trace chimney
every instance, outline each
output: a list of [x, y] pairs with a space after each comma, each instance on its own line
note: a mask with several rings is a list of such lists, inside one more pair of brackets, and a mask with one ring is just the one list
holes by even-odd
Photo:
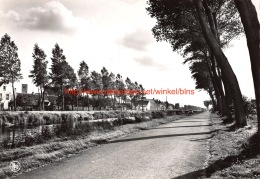
[[22, 93], [27, 93], [28, 91], [28, 84], [22, 84]]

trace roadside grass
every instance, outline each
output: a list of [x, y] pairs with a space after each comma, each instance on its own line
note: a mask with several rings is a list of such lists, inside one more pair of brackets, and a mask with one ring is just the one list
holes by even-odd
[[110, 140], [125, 136], [142, 130], [157, 126], [161, 124], [168, 123], [179, 119], [185, 116], [183, 115], [174, 115], [158, 119], [154, 119], [147, 121], [137, 123], [114, 126], [113, 128], [104, 128], [100, 127], [86, 135], [79, 135], [71, 137], [55, 138], [49, 140], [45, 143], [31, 146], [23, 146], [18, 148], [10, 149], [4, 149], [0, 150], [0, 178], [7, 178], [13, 176], [18, 174], [13, 172], [9, 168], [10, 161], [19, 161], [22, 167], [19, 173], [29, 171], [31, 170], [55, 161], [58, 161], [73, 154], [76, 154], [84, 150], [95, 146], [104, 143], [108, 143]]
[[225, 125], [222, 122], [221, 118], [215, 114], [211, 114], [212, 128], [215, 132], [213, 133], [212, 137], [209, 141], [210, 147], [210, 153], [209, 160], [205, 169], [205, 176], [201, 178], [219, 179], [220, 178], [249, 178], [260, 178], [260, 154], [259, 137], [257, 134], [257, 122], [254, 118], [248, 119], [248, 125], [243, 128], [236, 130], [234, 130], [233, 124]]

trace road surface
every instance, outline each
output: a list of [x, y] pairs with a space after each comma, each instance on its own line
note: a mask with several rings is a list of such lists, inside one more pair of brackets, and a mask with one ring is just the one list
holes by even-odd
[[205, 112], [200, 114], [192, 116], [167, 124], [161, 125], [151, 129], [142, 131], [124, 138], [118, 139], [110, 143], [101, 145], [74, 156], [52, 164], [42, 167], [30, 172], [21, 174], [15, 178], [20, 179], [167, 179], [196, 178], [197, 174], [202, 173], [208, 152], [207, 140], [210, 136], [209, 118], [210, 112]]

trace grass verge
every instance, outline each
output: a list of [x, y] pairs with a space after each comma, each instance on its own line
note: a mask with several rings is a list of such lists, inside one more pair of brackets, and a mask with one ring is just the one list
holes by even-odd
[[65, 138], [61, 139], [59, 138], [55, 138], [51, 140], [46, 143], [27, 147], [23, 147], [12, 149], [4, 150], [0, 151], [0, 178], [7, 178], [19, 174], [19, 173], [14, 173], [9, 169], [9, 165], [10, 161], [19, 161], [22, 167], [20, 173], [23, 172], [29, 171], [31, 170], [55, 161], [58, 161], [73, 154], [76, 154], [84, 150], [95, 146], [104, 143], [109, 142], [110, 140], [125, 136], [135, 132], [157, 126], [161, 124], [168, 123], [179, 119], [183, 117], [183, 115], [175, 115], [173, 116], [168, 116], [163, 118], [157, 119], [153, 119], [149, 121], [139, 123], [129, 124], [114, 127], [112, 130], [99, 130], [91, 132], [90, 134], [84, 137], [80, 136], [77, 137], [73, 140]]
[[215, 114], [211, 114], [212, 126], [212, 131], [215, 131], [209, 141], [210, 148], [209, 151], [210, 155], [208, 159], [206, 168], [205, 169], [205, 176], [201, 178], [209, 178], [213, 179], [228, 178], [230, 179], [235, 178], [243, 178], [247, 179], [256, 178], [260, 178], [260, 155], [259, 138], [256, 133], [257, 131], [257, 120], [248, 119], [248, 125], [243, 128], [236, 130], [234, 130], [233, 124], [225, 125], [222, 123], [222, 119]]

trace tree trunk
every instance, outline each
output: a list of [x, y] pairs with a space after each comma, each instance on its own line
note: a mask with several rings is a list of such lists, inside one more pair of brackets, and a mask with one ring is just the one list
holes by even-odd
[[87, 94], [87, 98], [88, 108], [88, 112], [90, 110], [89, 107], [89, 96]]
[[[218, 103], [220, 95], [218, 87], [216, 83], [216, 81], [212, 72], [211, 69], [209, 61], [208, 62], [207, 58], [206, 56], [207, 63], [207, 67], [210, 75], [211, 81], [212, 82], [215, 93], [216, 98], [217, 102], [217, 104], [215, 100], [214, 101], [213, 107], [214, 111], [218, 111], [219, 109], [219, 105], [218, 107], [219, 101]], [[213, 98], [214, 100], [214, 97], [212, 92], [209, 88], [209, 94], [212, 100]], [[212, 102], [213, 104], [213, 101]]]
[[[232, 122], [234, 122], [234, 120], [232, 116], [231, 109], [232, 99], [232, 95], [230, 90], [228, 90], [226, 96], [226, 100], [225, 98], [227, 106], [228, 107], [227, 112], [227, 121], [231, 123]], [[236, 117], [236, 114], [235, 115]]]
[[45, 110], [44, 106], [45, 94], [45, 89], [43, 89], [42, 103], [42, 110], [44, 111]]
[[38, 87], [38, 91], [39, 93], [39, 88], [40, 88], [39, 99], [38, 103], [39, 101], [39, 108], [38, 108], [41, 112], [42, 110], [42, 88], [41, 87]]
[[78, 110], [78, 93], [77, 95], [76, 101], [77, 105], [76, 103], [77, 107], [77, 112]]
[[225, 55], [221, 49], [219, 45], [217, 40], [211, 31], [210, 27], [208, 26], [207, 21], [203, 13], [204, 12], [203, 7], [202, 0], [192, 0], [195, 4], [197, 11], [199, 19], [199, 21], [205, 39], [210, 49], [216, 58], [217, 62], [222, 70], [223, 76], [225, 76], [229, 84], [230, 84], [231, 90], [234, 96], [234, 102], [235, 110], [237, 110], [236, 123], [237, 127], [242, 127], [246, 125], [246, 119], [245, 112], [243, 104], [242, 96], [238, 82], [236, 77]]
[[[214, 75], [216, 78], [217, 83], [220, 90], [221, 100], [222, 110], [221, 112], [222, 116], [228, 116], [228, 112], [227, 107], [225, 96], [222, 84], [222, 81], [220, 80], [223, 80], [218, 64], [215, 65], [215, 59], [214, 55], [210, 52], [211, 59], [214, 69], [213, 69], [215, 73]], [[206, 15], [207, 15], [211, 31], [216, 40], [217, 40], [218, 44], [219, 46], [220, 44], [220, 38], [218, 32], [218, 26], [217, 22], [216, 13], [213, 13], [212, 9], [208, 7], [208, 2], [207, 0], [203, 0], [203, 4], [205, 11]], [[217, 73], [215, 71], [217, 68], [218, 74], [217, 76]], [[227, 89], [228, 88], [225, 88], [225, 92]], [[229, 88], [228, 89], [229, 91]]]
[[212, 105], [215, 112], [216, 106], [216, 101], [215, 100], [211, 89], [210, 88], [208, 92], [209, 92], [210, 99], [211, 97]]
[[100, 103], [101, 99], [99, 93], [98, 96], [98, 102], [99, 106], [98, 104], [99, 107], [99, 111], [101, 111], [101, 101]]
[[215, 95], [219, 95], [217, 96], [218, 104], [219, 111], [221, 115], [225, 115], [223, 103], [224, 97], [224, 93], [223, 88], [221, 82], [221, 80], [216, 71], [216, 67], [214, 55], [213, 55], [211, 51], [210, 54], [210, 58], [212, 66], [211, 67], [212, 74], [214, 78], [214, 80], [216, 84], [217, 90], [218, 88], [218, 93]]
[[235, 3], [238, 10], [239, 11], [244, 28], [247, 40], [247, 43], [249, 51], [251, 64], [252, 74], [254, 83], [256, 102], [257, 113], [258, 123], [258, 132], [260, 135], [260, 27], [259, 22], [255, 8], [251, 1], [252, 0], [235, 0]]
[[84, 100], [85, 96], [84, 98], [85, 95], [83, 93], [82, 98], [82, 109], [84, 112], [84, 106], [85, 106], [84, 102], [86, 102]]
[[62, 104], [62, 109], [60, 110], [64, 111], [64, 96], [63, 87], [63, 83], [61, 86], [61, 90]]
[[116, 101], [115, 97], [115, 93], [114, 95], [113, 106], [113, 110], [115, 110], [115, 99]]
[[15, 112], [16, 110], [16, 99], [15, 92], [13, 78], [12, 80], [12, 84], [13, 96], [14, 110]]
[[[234, 96], [232, 96], [232, 95], [229, 84], [226, 80], [227, 79], [223, 78], [223, 82], [225, 90], [225, 97], [224, 101], [225, 99], [226, 110], [227, 122], [233, 122], [231, 111], [230, 106], [232, 102], [232, 100]], [[236, 114], [237, 111], [235, 111], [235, 116], [239, 114]]]

